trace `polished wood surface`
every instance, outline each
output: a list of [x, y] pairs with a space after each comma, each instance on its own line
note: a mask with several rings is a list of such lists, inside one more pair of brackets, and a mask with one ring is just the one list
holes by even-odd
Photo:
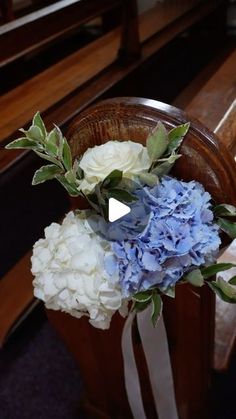
[[202, 88], [189, 104], [186, 108], [186, 111], [200, 121], [210, 129], [214, 131], [220, 121], [236, 97], [236, 48], [218, 70]]
[[[124, 66], [117, 65], [115, 61], [119, 45], [119, 29], [113, 31], [69, 57], [0, 98], [0, 105], [5, 115], [0, 124], [0, 142], [10, 135], [17, 135], [15, 131], [29, 121], [37, 110], [45, 111], [45, 120], [49, 127], [53, 120], [59, 125], [68, 123], [72, 118], [96, 100], [102, 94], [117, 83], [152, 56], [180, 33], [208, 15], [222, 2], [209, 2], [205, 3], [200, 2], [200, 7], [192, 6], [197, 2], [183, 2], [181, 8], [183, 15], [174, 3], [169, 14], [164, 9], [165, 3], [160, 4], [154, 9], [145, 13], [140, 17], [139, 24], [140, 39], [142, 44], [142, 53], [141, 57], [128, 65]], [[0, 158], [0, 172], [9, 168], [24, 152], [18, 149], [11, 153], [1, 149]]]
[[[135, 68], [142, 64], [158, 50], [182, 31], [207, 15], [214, 9], [215, 5], [212, 1], [200, 7], [192, 7], [190, 11], [180, 18], [175, 4], [170, 15], [158, 6], [154, 9], [155, 13], [151, 10], [143, 15], [140, 21], [139, 29], [141, 34], [142, 46], [142, 56], [134, 62], [124, 66], [111, 65], [105, 71], [78, 90], [78, 88], [72, 95], [64, 97], [64, 100], [59, 102], [58, 106], [54, 105], [45, 115], [45, 121], [49, 130], [53, 122], [65, 124], [69, 121], [83, 109], [93, 102], [105, 91], [121, 80]], [[31, 295], [31, 301], [33, 301], [32, 288], [32, 280], [31, 275], [25, 277], [29, 280], [26, 280], [23, 289], [19, 280], [21, 275], [19, 265], [17, 265], [13, 271], [9, 272], [11, 279], [6, 281], [4, 286], [1, 290], [4, 302], [5, 317], [4, 324], [1, 331], [2, 339], [6, 337], [13, 323], [13, 319], [17, 320], [19, 309], [17, 305], [15, 311], [11, 303], [11, 294], [13, 288], [15, 293], [22, 295], [21, 303], [22, 313], [28, 305], [28, 296]], [[2, 149], [0, 153], [0, 173], [10, 170], [11, 165], [21, 161], [21, 160], [26, 153], [21, 150], [14, 150], [10, 151]], [[18, 93], [22, 94], [22, 99], [18, 103], [17, 107], [10, 104], [11, 117], [8, 128], [9, 132], [17, 128], [21, 125], [17, 119], [21, 108], [24, 104], [25, 95], [32, 99], [33, 90], [29, 94], [25, 88], [27, 85]], [[163, 28], [164, 22], [167, 26], [165, 30], [157, 31], [156, 35], [147, 40], [147, 37], [155, 33], [158, 28]], [[63, 77], [59, 76], [58, 90], [62, 89]], [[28, 117], [32, 117], [34, 107], [28, 109]], [[183, 2], [184, 9], [186, 12], [186, 7], [193, 6], [194, 2], [190, 2], [190, 6]], [[38, 90], [35, 84], [35, 99], [37, 98]], [[28, 267], [30, 263], [26, 256], [25, 263]], [[76, 59], [70, 64], [77, 66]], [[98, 58], [103, 61], [103, 53]], [[2, 287], [4, 282], [0, 280], [0, 288]], [[107, 52], [111, 46], [108, 42]], [[36, 103], [35, 111], [39, 109]], [[85, 53], [80, 53], [84, 54], [85, 64], [86, 62]], [[50, 96], [46, 90], [47, 94], [50, 101]], [[25, 114], [21, 117], [25, 119]], [[118, 32], [116, 37], [119, 38]]]
[[[214, 296], [208, 288], [194, 289], [188, 286], [178, 286], [176, 300], [165, 299], [165, 316], [174, 376], [176, 395], [180, 419], [204, 418], [206, 414], [204, 407], [209, 386], [213, 355], [215, 302]], [[100, 410], [105, 411], [107, 416], [119, 418], [131, 418], [124, 391], [122, 372], [122, 361], [119, 343], [123, 321], [117, 315], [113, 320], [110, 331], [102, 332], [93, 329], [84, 318], [81, 322], [59, 313], [49, 311], [49, 318], [77, 358], [84, 377], [88, 399], [87, 412], [91, 405]], [[80, 115], [69, 128], [68, 135], [74, 156], [80, 155], [87, 147], [102, 143], [110, 139], [126, 140], [131, 138], [135, 141], [143, 143], [147, 135], [160, 119], [169, 128], [190, 120], [188, 116], [177, 109], [159, 102], [144, 99], [130, 98], [120, 98], [105, 101], [89, 109]], [[181, 148], [183, 155], [176, 166], [175, 173], [185, 180], [198, 179], [213, 196], [216, 202], [229, 201], [236, 204], [235, 171], [235, 164], [233, 159], [224, 147], [219, 144], [215, 136], [202, 126], [193, 121], [189, 132]], [[142, 369], [142, 381], [146, 383], [145, 405], [147, 409], [151, 409], [150, 391], [146, 382], [145, 365], [138, 340], [134, 339], [139, 365]]]
[[121, 3], [121, 0], [90, 0], [61, 0], [4, 25], [0, 26], [0, 48], [1, 52], [0, 61], [0, 67], [39, 48], [48, 43], [63, 36], [67, 33], [77, 28], [83, 23], [115, 7]]
[[9, 333], [15, 325], [24, 312], [28, 310], [34, 301], [33, 294], [33, 288], [32, 283], [33, 277], [31, 273], [31, 265], [30, 258], [32, 253], [30, 250], [0, 281], [0, 347], [2, 346]]
[[[205, 70], [180, 95], [175, 102], [182, 106], [186, 105], [186, 110], [192, 117], [196, 118], [203, 124], [215, 132], [220, 142], [227, 148], [235, 159], [236, 153], [236, 58], [236, 49], [228, 55], [224, 62], [220, 64], [214, 74], [200, 87], [201, 79], [205, 76], [209, 69]], [[216, 371], [226, 371], [229, 365], [235, 349], [236, 337], [236, 306], [232, 305], [226, 304], [217, 297], [216, 305], [215, 340], [213, 366]], [[188, 102], [192, 92], [198, 91], [192, 100]]]

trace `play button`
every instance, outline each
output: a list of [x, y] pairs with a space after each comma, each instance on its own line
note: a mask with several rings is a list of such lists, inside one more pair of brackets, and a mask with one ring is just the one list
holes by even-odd
[[110, 222], [113, 222], [121, 218], [130, 213], [131, 210], [130, 207], [121, 202], [114, 198], [110, 198], [109, 200], [108, 207], [108, 218]]
[[[151, 210], [148, 204], [149, 200], [144, 187], [129, 179], [123, 178], [117, 189], [111, 188], [107, 190], [107, 200], [102, 202], [102, 210], [100, 214], [98, 212], [92, 211], [88, 218], [88, 222], [93, 231], [104, 239], [111, 241], [120, 241], [134, 239], [145, 230], [149, 220]], [[132, 201], [128, 199], [131, 193], [134, 198]]]

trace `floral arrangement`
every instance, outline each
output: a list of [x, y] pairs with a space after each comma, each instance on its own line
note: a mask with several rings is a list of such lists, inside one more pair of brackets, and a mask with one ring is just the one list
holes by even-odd
[[[33, 186], [51, 179], [57, 179], [71, 196], [81, 196], [86, 199], [89, 205], [89, 210], [78, 210], [68, 213], [61, 224], [53, 223], [45, 229], [45, 237], [34, 244], [32, 260], [32, 272], [35, 277], [33, 282], [35, 296], [44, 301], [48, 308], [65, 311], [75, 317], [88, 316], [91, 324], [98, 328], [105, 329], [109, 327], [112, 316], [117, 310], [125, 317], [130, 310], [142, 311], [152, 303], [152, 323], [156, 324], [162, 309], [162, 295], [175, 296], [175, 285], [187, 282], [197, 287], [207, 284], [220, 298], [230, 303], [236, 303], [236, 276], [226, 282], [218, 273], [236, 266], [231, 263], [217, 263], [222, 231], [228, 234], [232, 239], [236, 237], [236, 224], [230, 217], [236, 217], [236, 208], [228, 204], [214, 206], [210, 195], [203, 186], [194, 180], [187, 182], [171, 177], [169, 173], [175, 162], [181, 156], [178, 152], [180, 146], [189, 129], [189, 124], [180, 125], [168, 132], [161, 122], [146, 139], [146, 146], [130, 141], [111, 141], [88, 149], [83, 156], [73, 159], [69, 144], [57, 126], [48, 133], [39, 112], [37, 112], [28, 131], [21, 129], [22, 136], [9, 144], [8, 149], [19, 148], [30, 149], [50, 163], [37, 170], [33, 178]], [[118, 226], [123, 235], [116, 240], [98, 233], [105, 222], [113, 235], [118, 225], [108, 222], [108, 206], [110, 197], [130, 204], [136, 216], [123, 217]], [[211, 280], [214, 274], [218, 274], [216, 280]]]

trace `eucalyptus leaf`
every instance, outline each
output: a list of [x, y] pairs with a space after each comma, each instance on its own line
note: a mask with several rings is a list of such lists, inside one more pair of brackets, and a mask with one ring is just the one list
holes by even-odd
[[232, 206], [234, 205], [225, 204], [221, 204], [214, 207], [214, 212], [215, 216], [226, 216], [235, 217], [236, 215], [236, 207]]
[[148, 137], [146, 143], [148, 154], [150, 158], [153, 162], [157, 160], [164, 154], [168, 147], [169, 143], [168, 135], [166, 129], [160, 121], [157, 126], [151, 133]]
[[135, 301], [140, 302], [146, 302], [150, 300], [151, 300], [152, 296], [152, 293], [148, 292], [140, 292], [136, 294], [131, 298]]
[[171, 153], [179, 148], [182, 142], [184, 137], [187, 133], [189, 129], [190, 125], [190, 123], [185, 123], [185, 124], [177, 126], [177, 127], [168, 132], [169, 142], [168, 151]]
[[162, 302], [161, 296], [156, 292], [153, 292], [152, 297], [152, 312], [151, 319], [154, 327], [155, 327], [158, 321], [160, 316], [161, 316], [163, 303]]
[[41, 131], [45, 140], [47, 133], [44, 122], [43, 121], [41, 117], [40, 112], [38, 112], [34, 115], [33, 120], [33, 121], [32, 125], [37, 126]]
[[204, 285], [204, 279], [200, 269], [194, 269], [194, 270], [188, 273], [185, 277], [187, 281], [191, 284], [195, 286], [200, 287]]
[[35, 172], [32, 182], [32, 185], [36, 185], [52, 179], [56, 177], [60, 172], [61, 174], [61, 170], [58, 166], [54, 165], [45, 165], [47, 166], [43, 166]]
[[38, 144], [34, 141], [24, 137], [25, 138], [20, 138], [15, 140], [8, 144], [5, 148], [8, 149], [23, 149], [40, 150], [40, 145]]
[[70, 147], [65, 137], [64, 136], [63, 153], [63, 162], [65, 167], [68, 171], [72, 169], [72, 156]]
[[116, 199], [122, 201], [129, 203], [130, 202], [137, 201], [137, 197], [136, 197], [129, 192], [123, 189], [113, 188], [115, 189], [109, 189], [108, 194], [108, 196]]
[[218, 218], [217, 221], [217, 223], [222, 230], [226, 233], [227, 233], [229, 237], [234, 238], [232, 239], [236, 238], [236, 223], [225, 219], [223, 218]]
[[65, 177], [66, 176], [61, 175], [57, 175], [56, 177], [57, 179], [67, 191], [68, 192], [70, 196], [78, 196], [81, 194], [75, 185], [69, 183]]
[[114, 170], [103, 180], [102, 185], [103, 188], [114, 188], [118, 186], [122, 179], [123, 174], [122, 171], [118, 170]]
[[231, 263], [218, 263], [207, 267], [201, 268], [201, 272], [204, 279], [207, 279], [215, 275], [220, 272], [231, 269], [231, 268], [236, 267], [236, 265]]

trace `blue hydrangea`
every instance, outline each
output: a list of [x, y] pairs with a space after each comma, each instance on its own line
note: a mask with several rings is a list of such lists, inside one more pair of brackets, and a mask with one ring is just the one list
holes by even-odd
[[[118, 270], [121, 285], [124, 297], [129, 297], [138, 292], [157, 286], [163, 291], [172, 286], [188, 271], [194, 267], [213, 262], [219, 249], [220, 241], [218, 227], [214, 222], [210, 202], [211, 196], [204, 189], [202, 185], [195, 181], [185, 182], [169, 177], [164, 177], [159, 184], [152, 188], [145, 186], [145, 201], [151, 210], [148, 224], [144, 231], [135, 238], [112, 243], [113, 254], [106, 259], [106, 268], [111, 276]], [[140, 191], [136, 190], [138, 196]]]

